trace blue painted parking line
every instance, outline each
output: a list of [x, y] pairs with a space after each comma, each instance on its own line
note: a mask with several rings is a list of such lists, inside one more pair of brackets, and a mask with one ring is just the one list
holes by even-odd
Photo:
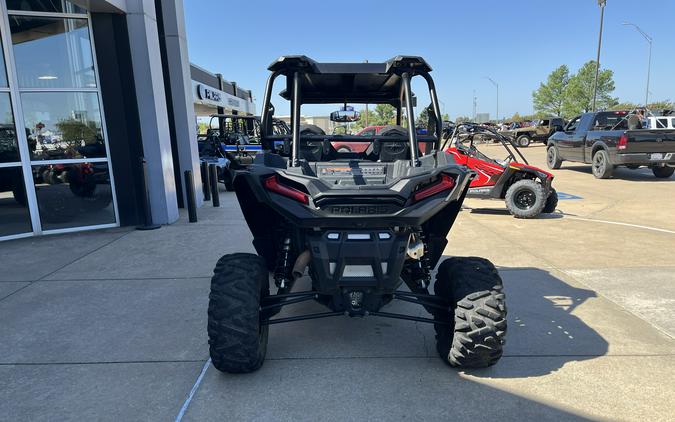
[[566, 193], [562, 192], [557, 192], [558, 198], [560, 200], [579, 200], [583, 199], [582, 197], [571, 194]]

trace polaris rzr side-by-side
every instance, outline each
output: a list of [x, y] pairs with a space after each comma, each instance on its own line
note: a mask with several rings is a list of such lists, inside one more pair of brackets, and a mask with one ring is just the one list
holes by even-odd
[[[445, 150], [459, 164], [465, 165], [476, 172], [477, 176], [470, 183], [467, 197], [486, 199], [504, 200], [508, 210], [515, 218], [533, 218], [542, 213], [553, 213], [558, 203], [558, 195], [552, 184], [554, 176], [548, 172], [530, 165], [516, 146], [511, 144], [509, 139], [492, 129], [473, 123], [461, 123], [444, 133], [444, 146], [450, 144]], [[493, 157], [498, 154], [502, 154], [499, 159]]]
[[[251, 116], [227, 114], [213, 114], [210, 119], [206, 134], [198, 139], [200, 159], [208, 164], [215, 164], [218, 169], [218, 181], [224, 184], [228, 191], [233, 190], [232, 183], [235, 170], [240, 170], [251, 164], [256, 154], [261, 151], [260, 138], [260, 119], [256, 116]], [[280, 120], [274, 119], [273, 124], [273, 133], [278, 134], [289, 134], [290, 130], [286, 123]]]
[[[255, 371], [263, 364], [267, 347], [269, 325], [336, 316], [393, 318], [434, 324], [437, 350], [443, 360], [453, 366], [465, 368], [490, 366], [500, 359], [506, 331], [506, 306], [502, 283], [496, 268], [484, 258], [452, 256], [438, 264], [432, 294], [432, 271], [441, 260], [447, 244], [447, 235], [459, 212], [475, 172], [453, 162], [440, 146], [442, 128], [436, 91], [428, 64], [420, 57], [398, 56], [384, 63], [318, 63], [304, 56], [284, 56], [272, 63], [263, 101], [261, 121], [261, 150], [247, 169], [237, 172], [233, 184], [242, 212], [253, 235], [253, 245], [258, 254], [240, 253], [225, 255], [217, 262], [212, 279], [208, 311], [209, 348], [213, 365], [222, 372], [238, 373]], [[335, 139], [319, 130], [299, 130], [302, 104], [349, 104], [389, 104], [396, 108], [396, 123], [369, 137], [370, 146], [362, 152], [339, 152], [333, 145]], [[431, 102], [428, 134], [416, 134], [411, 79], [418, 78], [427, 85]], [[286, 82], [281, 96], [291, 103], [291, 134], [274, 135], [273, 127], [272, 89], [276, 79]], [[328, 308], [323, 312], [278, 317], [281, 308], [305, 301], [315, 301]], [[421, 305], [431, 316], [425, 317], [386, 311], [386, 306], [396, 300]], [[305, 291], [293, 291], [294, 283], [307, 272], [312, 286]], [[353, 136], [355, 142], [364, 142], [364, 136]]]

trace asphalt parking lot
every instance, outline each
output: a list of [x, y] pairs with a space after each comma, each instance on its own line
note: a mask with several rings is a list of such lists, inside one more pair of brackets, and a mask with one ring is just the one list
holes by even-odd
[[[208, 364], [206, 317], [210, 272], [220, 254], [252, 250], [249, 234], [232, 193], [221, 193], [222, 208], [203, 207], [198, 224], [179, 223], [150, 232], [121, 229], [4, 242], [0, 244], [0, 420], [191, 420], [457, 420], [498, 418], [502, 420], [672, 420], [675, 397], [675, 223], [675, 177], [657, 181], [648, 170], [618, 170], [612, 180], [594, 180], [588, 166], [563, 164], [553, 185], [562, 193], [558, 213], [534, 220], [517, 220], [508, 215], [500, 202], [468, 200], [452, 231], [445, 255], [476, 255], [490, 258], [499, 268], [507, 290], [509, 332], [504, 357], [495, 367], [461, 373], [445, 365], [435, 354], [433, 328], [425, 324], [371, 317], [363, 319], [339, 318], [299, 322], [271, 327], [267, 361], [259, 372], [247, 375], [223, 375]], [[524, 151], [534, 165], [544, 166], [544, 148], [537, 144]], [[313, 309], [313, 304], [299, 304], [287, 314]], [[397, 309], [423, 312], [412, 305], [396, 304]]]

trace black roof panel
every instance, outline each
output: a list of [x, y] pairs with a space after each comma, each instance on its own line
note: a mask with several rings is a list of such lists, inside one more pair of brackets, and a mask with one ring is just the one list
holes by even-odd
[[287, 76], [287, 88], [279, 94], [285, 99], [289, 99], [292, 86], [292, 73], [300, 72], [302, 103], [341, 103], [345, 102], [358, 103], [382, 103], [396, 105], [400, 102], [401, 84], [401, 73], [406, 72], [413, 74], [431, 71], [431, 67], [421, 57], [413, 56], [397, 56], [383, 63], [319, 63], [305, 56], [282, 56], [269, 66], [269, 70], [278, 72]]

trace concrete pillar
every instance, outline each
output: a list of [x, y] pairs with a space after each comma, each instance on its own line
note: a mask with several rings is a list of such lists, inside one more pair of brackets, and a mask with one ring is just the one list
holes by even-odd
[[[169, 79], [170, 91], [169, 106], [173, 108], [173, 114], [177, 150], [177, 154], [181, 176], [187, 170], [192, 170], [194, 176], [195, 190], [197, 194], [197, 205], [201, 206], [203, 202], [199, 164], [199, 154], [197, 140], [197, 134], [193, 95], [184, 18], [184, 8], [182, 0], [160, 0], [163, 28], [164, 44], [165, 42], [168, 73], [164, 75]], [[187, 200], [184, 196], [183, 204], [187, 204]]]
[[148, 186], [154, 224], [167, 224], [176, 221], [179, 216], [178, 211], [170, 135], [168, 119], [158, 32], [154, 1], [150, 0], [139, 0], [127, 2], [127, 20], [134, 78], [140, 123], [144, 156], [148, 162]]

